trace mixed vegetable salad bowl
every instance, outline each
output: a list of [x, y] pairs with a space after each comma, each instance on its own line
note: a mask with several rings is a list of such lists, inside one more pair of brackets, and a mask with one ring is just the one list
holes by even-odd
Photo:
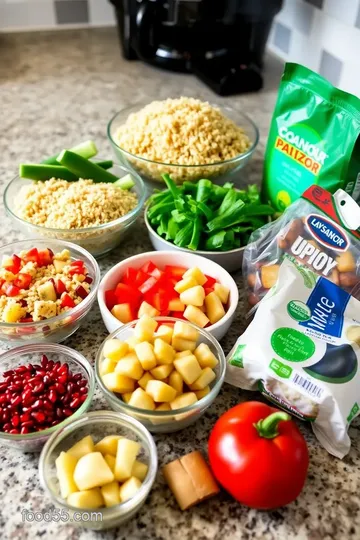
[[[220, 391], [225, 376], [226, 362], [223, 350], [217, 340], [206, 330], [182, 320], [169, 317], [150, 318], [146, 316], [140, 319], [125, 325], [111, 333], [99, 348], [95, 363], [95, 371], [96, 379], [110, 407], [115, 411], [124, 413], [140, 421], [151, 433], [169, 433], [181, 430], [195, 423], [213, 402]], [[194, 341], [177, 338], [164, 346], [163, 352], [173, 347], [175, 353], [173, 363], [159, 364], [155, 369], [148, 371], [144, 368], [142, 378], [134, 381], [128, 376], [124, 377], [116, 366], [114, 374], [109, 371], [110, 356], [117, 355], [116, 346], [124, 344], [129, 346], [127, 357], [131, 356], [134, 338], [139, 337], [139, 330], [144, 333], [140, 338], [140, 345], [144, 348], [152, 348], [149, 341], [154, 341], [154, 350], [157, 355], [156, 337], [161, 327], [171, 328], [174, 337], [178, 324], [183, 328], [189, 338], [195, 336]], [[174, 396], [166, 397], [153, 394], [153, 398], [149, 397], [150, 385], [166, 387], [165, 392], [173, 392]], [[198, 386], [191, 384], [203, 371], [210, 378]], [[141, 355], [139, 349], [135, 347], [136, 354], [144, 366], [148, 359]], [[178, 375], [181, 370], [180, 387], [171, 379], [174, 375]], [[126, 390], [116, 385], [131, 384]], [[150, 335], [155, 326], [153, 340]], [[207, 368], [202, 370], [198, 363]], [[123, 364], [124, 360], [120, 359], [118, 364]], [[170, 383], [177, 387], [176, 392]], [[191, 351], [184, 348], [189, 345]], [[159, 393], [156, 387], [154, 393]], [[176, 398], [170, 403], [170, 398]], [[111, 385], [115, 380], [115, 386]]]
[[95, 300], [100, 278], [99, 266], [93, 256], [84, 249], [71, 243], [58, 240], [46, 240], [32, 239], [12, 243], [2, 246], [0, 252], [0, 340], [17, 344], [48, 342], [62, 342], [78, 329], [89, 312]]
[[[144, 184], [140, 176], [135, 172], [131, 172], [132, 187], [128, 191], [136, 196], [136, 204], [129, 212], [118, 218], [98, 225], [90, 226], [73, 227], [69, 228], [58, 219], [56, 227], [52, 226], [35, 224], [26, 218], [19, 215], [19, 197], [26, 186], [30, 187], [35, 181], [19, 176], [15, 177], [8, 185], [4, 193], [4, 206], [7, 213], [22, 233], [31, 238], [43, 238], [63, 240], [72, 242], [87, 250], [95, 257], [103, 256], [119, 245], [140, 216], [146, 197], [146, 192]], [[103, 172], [109, 172], [121, 180], [129, 178], [129, 169], [109, 162], [110, 168]], [[55, 184], [57, 180], [48, 180]], [[27, 168], [23, 170], [25, 176]], [[72, 182], [73, 187], [76, 182]], [[44, 182], [35, 182], [39, 184]]]
[[[233, 180], [238, 173], [251, 159], [259, 140], [258, 126], [246, 115], [229, 106], [221, 107], [189, 99], [196, 102], [193, 110], [188, 111], [181, 108], [181, 101], [187, 101], [186, 97], [179, 100], [168, 100], [160, 102], [142, 103], [121, 110], [109, 121], [107, 133], [117, 161], [139, 173], [147, 181], [161, 183], [163, 173], [170, 174], [178, 185], [186, 181], [196, 181], [202, 178], [216, 178], [220, 183]], [[227, 150], [233, 146], [234, 136], [229, 132], [235, 128], [240, 131], [240, 137], [244, 139], [243, 149], [237, 155], [227, 158]], [[152, 153], [137, 151], [137, 139], [144, 142], [149, 140], [148, 150]], [[216, 130], [218, 135], [216, 156], [206, 159], [215, 143], [215, 135], [212, 130]], [[181, 162], [173, 149], [180, 149], [185, 156]], [[212, 122], [208, 115], [218, 110], [219, 114]], [[119, 133], [125, 127], [125, 137], [119, 138]], [[151, 159], [145, 155], [159, 155], [158, 159]], [[186, 133], [178, 132], [179, 126], [185, 128]], [[200, 137], [199, 144], [194, 144], [194, 137]], [[167, 101], [174, 102], [169, 111]], [[151, 117], [153, 104], [155, 107], [155, 116]], [[142, 112], [149, 110], [149, 118]], [[122, 139], [130, 144], [123, 145]], [[167, 158], [163, 159], [164, 151]], [[130, 126], [126, 126], [130, 119]], [[204, 105], [206, 109], [202, 112]]]

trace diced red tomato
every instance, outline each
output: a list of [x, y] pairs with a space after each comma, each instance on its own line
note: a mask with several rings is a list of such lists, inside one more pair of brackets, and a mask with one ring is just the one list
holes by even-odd
[[181, 280], [184, 273], [186, 272], [187, 268], [179, 266], [166, 265], [164, 269], [165, 273], [177, 279], [175, 280], [177, 281]]
[[171, 317], [177, 318], [180, 319], [186, 320], [183, 314], [183, 312], [178, 311], [174, 311], [172, 312], [171, 313]]
[[32, 280], [32, 276], [26, 273], [19, 273], [13, 283], [15, 286], [20, 288], [21, 289], [27, 289], [30, 285]]
[[105, 302], [108, 309], [111, 310], [118, 302], [117, 303], [117, 298], [114, 290], [108, 290], [106, 291], [105, 292]]
[[73, 299], [71, 298], [69, 294], [65, 292], [61, 296], [61, 307], [67, 307], [71, 308], [75, 307], [75, 303]]
[[62, 293], [66, 292], [66, 287], [64, 283], [61, 279], [55, 279], [54, 282], [55, 289], [58, 296], [61, 296]]
[[128, 267], [130, 268], [127, 268], [123, 277], [122, 278], [121, 282], [128, 285], [135, 286], [136, 279], [138, 272], [137, 270], [132, 267]]
[[118, 283], [115, 290], [115, 294], [117, 299], [117, 304], [129, 303], [130, 305], [134, 307], [138, 305], [141, 299], [141, 294], [136, 288], [131, 286], [124, 283]]
[[20, 294], [20, 288], [10, 283], [5, 282], [2, 286], [1, 288], [1, 292], [7, 296], [10, 297], [14, 297]]
[[54, 254], [51, 249], [47, 248], [38, 251], [38, 265], [41, 266], [47, 266], [53, 263]]
[[8, 265], [5, 265], [4, 268], [8, 271], [14, 273], [12, 274], [17, 274], [19, 271], [21, 267], [21, 259], [15, 253], [11, 258], [12, 263]]
[[210, 288], [214, 286], [214, 285], [217, 281], [216, 279], [212, 277], [205, 274], [205, 276], [207, 279], [203, 286], [205, 288]]
[[27, 264], [27, 262], [31, 262], [38, 263], [39, 261], [39, 254], [37, 248], [32, 248], [27, 252], [23, 258], [23, 259]]
[[143, 294], [147, 293], [149, 291], [155, 287], [156, 287], [158, 283], [158, 279], [153, 276], [150, 276], [147, 280], [138, 287], [138, 290]]

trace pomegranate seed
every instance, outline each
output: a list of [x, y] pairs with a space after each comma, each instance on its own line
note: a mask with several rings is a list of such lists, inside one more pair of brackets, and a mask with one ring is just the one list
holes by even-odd
[[44, 384], [47, 385], [51, 382], [51, 378], [48, 374], [44, 376], [43, 379]]
[[33, 372], [34, 370], [34, 368], [32, 364], [28, 364], [26, 367], [28, 371]]
[[46, 371], [43, 369], [38, 369], [36, 373], [38, 375], [42, 377], [42, 378], [46, 375]]
[[60, 394], [64, 394], [66, 390], [64, 385], [60, 383], [55, 383], [55, 387], [57, 392]]
[[71, 382], [68, 383], [66, 388], [68, 393], [72, 393], [75, 386], [75, 384]]
[[8, 431], [13, 428], [12, 427], [11, 423], [5, 423], [3, 427], [4, 432], [5, 431]]
[[54, 371], [57, 371], [60, 366], [61, 368], [61, 363], [62, 362], [58, 361], [54, 364]]
[[48, 362], [47, 368], [48, 370], [52, 370], [54, 366], [55, 362], [54, 364], [54, 361], [50, 360]]
[[24, 414], [20, 415], [20, 419], [21, 423], [22, 423], [26, 422], [30, 420], [30, 413], [26, 412], [28, 413], [22, 413]]
[[5, 383], [0, 383], [0, 393], [1, 393], [5, 392], [7, 388], [7, 384]]
[[48, 365], [49, 361], [46, 355], [42, 355], [41, 358], [41, 364], [43, 368], [46, 368]]
[[60, 422], [57, 420], [55, 420], [51, 422], [51, 426], [54, 426], [58, 424]]
[[40, 381], [41, 381], [42, 377], [40, 375], [36, 375], [27, 380], [28, 384], [32, 385], [32, 386], [36, 384]]
[[3, 373], [4, 378], [5, 377], [12, 377], [14, 375], [14, 371], [13, 370], [9, 370]]
[[59, 406], [56, 410], [56, 414], [59, 419], [60, 417], [60, 419], [64, 417], [64, 415], [62, 410]]
[[9, 433], [12, 434], [18, 434], [20, 433], [18, 429], [14, 428], [10, 430]]
[[80, 394], [87, 394], [88, 391], [86, 386], [85, 388], [84, 386], [79, 389]]
[[10, 412], [11, 411], [7, 410], [3, 412], [2, 417], [2, 422], [6, 422], [5, 423], [10, 420]]
[[71, 416], [73, 413], [74, 412], [70, 409], [69, 408], [65, 408], [63, 411], [64, 415], [67, 416]]
[[84, 378], [83, 380], [78, 381], [78, 387], [82, 387], [87, 386], [87, 382]]
[[66, 383], [68, 379], [68, 375], [67, 374], [63, 374], [59, 376], [57, 380], [58, 380], [59, 383], [64, 384]]
[[43, 401], [43, 407], [51, 412], [53, 411], [53, 403], [49, 401], [49, 400], [45, 398]]
[[80, 399], [81, 398], [77, 397], [71, 401], [69, 405], [70, 408], [73, 409], [78, 408], [81, 403]]
[[4, 394], [1, 394], [0, 397], [0, 404], [3, 404], [8, 402], [8, 395]]
[[65, 394], [67, 395], [61, 397], [61, 400], [64, 405], [68, 405], [72, 398], [72, 395], [68, 393], [69, 394]]
[[36, 371], [41, 370], [42, 370], [42, 366], [39, 364], [34, 364], [34, 366], [33, 366]]
[[32, 412], [31, 415], [38, 423], [44, 423], [46, 419], [46, 417], [44, 413], [40, 411], [36, 411], [38, 412]]
[[32, 388], [34, 389], [32, 390], [33, 394], [39, 394], [44, 390], [44, 386], [43, 382], [41, 382]]
[[15, 397], [11, 400], [11, 405], [14, 407], [18, 406], [22, 401], [22, 399], [20, 395], [19, 395]]
[[40, 399], [37, 400], [32, 404], [31, 409], [37, 409], [43, 407], [43, 401]]
[[19, 414], [18, 416], [17, 414], [12, 417], [11, 422], [12, 426], [16, 428], [18, 427], [20, 423], [20, 419]]
[[73, 375], [73, 380], [76, 381], [80, 381], [78, 380], [82, 379], [82, 377], [81, 373], [78, 373]]
[[79, 397], [81, 398], [79, 398], [82, 403], [87, 399], [87, 394], [84, 394]]
[[29, 420], [21, 423], [22, 427], [33, 427], [34, 425], [34, 424], [33, 420]]
[[55, 390], [50, 390], [49, 394], [48, 395], [49, 400], [53, 403], [55, 403], [57, 399], [57, 394]]
[[28, 427], [24, 426], [22, 426], [20, 432], [22, 434], [26, 434], [30, 433], [30, 431]]

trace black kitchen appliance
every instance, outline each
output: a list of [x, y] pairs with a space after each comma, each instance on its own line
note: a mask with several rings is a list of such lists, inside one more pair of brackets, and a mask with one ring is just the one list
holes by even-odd
[[162, 68], [183, 72], [192, 72], [220, 95], [226, 95], [259, 90], [262, 86], [262, 69], [264, 53], [273, 18], [281, 9], [283, 0], [109, 0], [114, 5], [118, 24], [120, 41], [124, 57], [129, 60], [139, 59]]

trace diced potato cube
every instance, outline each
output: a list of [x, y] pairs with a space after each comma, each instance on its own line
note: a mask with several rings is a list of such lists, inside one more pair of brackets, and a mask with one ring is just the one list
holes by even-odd
[[174, 311], [183, 312], [185, 308], [185, 304], [182, 302], [181, 302], [180, 298], [170, 299], [168, 307], [169, 311]]
[[194, 383], [190, 384], [190, 389], [194, 391], [198, 390], [202, 390], [207, 386], [216, 378], [216, 374], [215, 373], [211, 368], [207, 367], [202, 370], [201, 374], [196, 380]]
[[100, 452], [92, 452], [81, 457], [78, 461], [75, 468], [73, 478], [79, 490], [84, 490], [91, 489], [95, 487], [99, 487], [113, 481], [114, 479], [114, 475], [103, 456]]
[[180, 374], [187, 385], [192, 384], [201, 374], [201, 368], [195, 356], [191, 354], [190, 356], [176, 359], [174, 362], [174, 367]]
[[135, 387], [135, 381], [132, 379], [120, 373], [113, 372], [105, 375], [102, 378], [104, 384], [110, 391], [114, 392], [121, 393], [121, 394], [133, 391]]
[[196, 347], [196, 341], [192, 341], [180, 338], [181, 337], [173, 337], [172, 341], [172, 345], [177, 352], [180, 352], [190, 350], [190, 352], [194, 351]]
[[131, 322], [134, 318], [134, 314], [132, 312], [130, 304], [126, 303], [121, 303], [123, 304], [118, 304], [114, 306], [111, 310], [112, 315], [118, 319], [118, 320], [124, 324]]
[[118, 441], [118, 447], [116, 456], [115, 471], [115, 476], [116, 480], [122, 482], [126, 480], [131, 477], [132, 470], [137, 456], [141, 448], [139, 443], [135, 441], [123, 438]]
[[172, 346], [160, 338], [156, 338], [154, 341], [154, 351], [157, 362], [158, 365], [166, 364], [170, 364], [174, 361], [175, 352]]
[[132, 498], [140, 488], [142, 484], [140, 480], [133, 476], [132, 477], [122, 484], [121, 488], [120, 486], [119, 494], [121, 502], [124, 502]]
[[203, 368], [209, 367], [211, 368], [215, 368], [218, 363], [218, 361], [216, 357], [209, 347], [206, 343], [202, 343], [195, 349], [194, 353], [202, 369]]
[[61, 496], [65, 499], [72, 493], [78, 491], [78, 488], [73, 478], [73, 476], [77, 461], [76, 457], [66, 452], [61, 452], [55, 461], [57, 476], [59, 481], [60, 491]]
[[177, 321], [174, 326], [173, 337], [177, 337], [186, 340], [192, 341], [196, 341], [199, 337], [199, 332], [197, 329], [185, 322]]
[[128, 344], [118, 339], [114, 338], [115, 339], [107, 339], [104, 344], [103, 351], [103, 355], [111, 360], [116, 362], [125, 356], [128, 352], [129, 348]]
[[114, 481], [104, 486], [102, 486], [100, 490], [106, 507], [110, 507], [121, 503], [119, 491], [120, 489], [119, 483], [116, 481]]
[[[183, 392], [183, 380], [180, 374], [175, 370], [170, 374], [169, 378], [169, 382], [168, 384], [176, 390], [177, 395], [181, 395]], [[189, 350], [189, 354], [191, 354], [190, 352]]]
[[69, 449], [68, 448], [67, 453], [73, 456], [77, 459], [79, 459], [83, 456], [89, 453], [94, 451], [94, 443], [92, 437], [89, 435], [83, 438], [75, 444]]
[[153, 345], [145, 341], [135, 346], [135, 351], [138, 358], [144, 370], [150, 370], [154, 368], [157, 364]]
[[157, 322], [147, 315], [143, 315], [136, 324], [134, 331], [135, 336], [142, 341], [151, 341], [153, 338], [155, 330], [157, 327]]
[[102, 507], [104, 505], [104, 501], [101, 492], [99, 488], [88, 489], [90, 490], [78, 491], [70, 494], [67, 499], [67, 503], [71, 506], [81, 509], [94, 509]]
[[105, 454], [104, 457], [104, 458], [112, 472], [114, 473], [115, 469], [116, 457], [113, 455], [109, 454]]
[[220, 320], [225, 314], [225, 309], [219, 298], [215, 293], [216, 292], [212, 292], [205, 297], [206, 314], [212, 324], [214, 324]]
[[191, 322], [202, 328], [203, 328], [210, 322], [207, 316], [200, 309], [200, 308], [190, 305], [188, 305], [184, 312], [184, 317]]
[[154, 380], [148, 382], [146, 389], [146, 393], [152, 397], [155, 402], [169, 402], [175, 399], [177, 393], [175, 389], [169, 385], [159, 380]]
[[126, 392], [121, 395], [122, 398], [125, 403], [129, 403], [130, 400], [132, 395], [132, 391], [130, 392]]
[[140, 306], [138, 313], [138, 318], [140, 318], [144, 315], [148, 315], [150, 317], [155, 317], [161, 314], [160, 313], [155, 307], [154, 307], [145, 301], [143, 301]]
[[182, 275], [183, 279], [185, 279], [190, 277], [194, 278], [198, 285], [203, 285], [206, 283], [207, 279], [201, 270], [197, 267], [192, 267], [194, 268], [190, 268]]
[[215, 283], [214, 286], [214, 291], [215, 293], [219, 298], [222, 303], [223, 304], [227, 304], [229, 298], [229, 294], [230, 292], [229, 288], [219, 283]]
[[179, 352], [176, 352], [175, 357], [175, 359], [188, 356], [192, 354], [192, 351], [189, 349], [185, 350]]
[[146, 390], [146, 386], [149, 381], [154, 379], [149, 372], [145, 372], [143, 376], [138, 381], [138, 385], [145, 390]]
[[210, 386], [206, 386], [204, 389], [196, 391], [195, 392], [196, 395], [198, 400], [202, 399], [204, 397], [208, 394], [210, 393]]
[[100, 452], [103, 454], [110, 454], [116, 457], [117, 449], [118, 440], [123, 437], [119, 435], [108, 435], [110, 436], [106, 436], [97, 443], [95, 444], [94, 449], [95, 452]]
[[137, 344], [141, 343], [141, 342], [137, 337], [133, 336], [132, 336], [128, 338], [124, 341], [128, 344], [129, 348], [129, 351], [132, 352], [134, 351]]
[[165, 364], [156, 367], [150, 371], [151, 375], [157, 380], [162, 380], [167, 378], [173, 370], [173, 364]]
[[180, 294], [186, 290], [190, 288], [194, 287], [198, 285], [197, 281], [194, 278], [190, 277], [185, 280], [183, 279], [178, 282], [175, 286], [174, 288], [176, 292], [178, 292]]
[[136, 380], [139, 380], [143, 374], [143, 370], [142, 365], [139, 360], [135, 352], [133, 352], [128, 354], [119, 361], [116, 366], [115, 371], [117, 373], [119, 373]]
[[164, 341], [169, 344], [171, 344], [172, 336], [173, 334], [173, 330], [172, 326], [169, 326], [165, 324], [161, 325], [160, 325], [154, 336], [155, 339], [160, 338]]
[[104, 358], [101, 363], [100, 366], [100, 374], [103, 375], [108, 374], [106, 373], [111, 373], [115, 370], [116, 364], [116, 362], [108, 358]]
[[[132, 394], [132, 395], [129, 401], [129, 405], [139, 408], [149, 410], [153, 410], [155, 409], [155, 405], [152, 397], [146, 392], [141, 388], [137, 388]], [[150, 380], [148, 384], [152, 382]]]
[[176, 397], [171, 403], [170, 401], [170, 406], [172, 410], [180, 409], [186, 407], [195, 403], [198, 401], [195, 393], [193, 392], [188, 392]]
[[136, 460], [134, 463], [132, 470], [131, 476], [133, 476], [137, 478], [142, 482], [145, 478], [147, 474], [148, 470], [148, 466], [140, 461]]
[[204, 302], [205, 296], [205, 292], [203, 287], [199, 285], [190, 288], [186, 290], [180, 294], [180, 300], [186, 305], [202, 306]]

